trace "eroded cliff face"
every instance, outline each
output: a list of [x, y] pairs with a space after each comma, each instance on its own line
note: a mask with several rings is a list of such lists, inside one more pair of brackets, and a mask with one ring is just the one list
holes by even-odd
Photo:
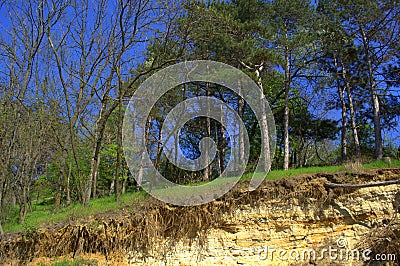
[[[366, 237], [377, 227], [383, 227], [398, 220], [393, 203], [396, 195], [400, 190], [400, 185], [383, 186], [357, 189], [350, 192], [341, 192], [328, 201], [329, 197], [316, 199], [311, 197], [301, 203], [295, 196], [287, 200], [260, 198], [258, 204], [241, 206], [232, 214], [226, 216], [224, 221], [217, 227], [209, 230], [206, 238], [194, 241], [191, 245], [190, 241], [180, 241], [169, 247], [170, 251], [163, 259], [150, 257], [145, 260], [135, 258], [135, 252], [130, 252], [126, 260], [131, 264], [158, 265], [274, 265], [362, 265], [370, 259], [384, 259], [386, 264], [391, 265], [400, 255], [400, 251], [396, 254], [392, 253], [374, 254], [365, 242]], [[372, 177], [365, 179], [385, 180], [400, 176], [398, 171], [381, 171]], [[315, 179], [314, 185], [325, 181], [321, 179]], [[302, 186], [297, 189], [307, 189]]]
[[[328, 181], [339, 183], [366, 183], [400, 179], [400, 169], [386, 169], [360, 174], [322, 174], [311, 176], [305, 176], [265, 182], [259, 189], [249, 192], [245, 183], [240, 185], [221, 199], [202, 206], [182, 207], [169, 206], [159, 202], [152, 202], [140, 205], [136, 205], [136, 209], [120, 210], [116, 213], [91, 218], [86, 221], [76, 221], [51, 230], [42, 229], [30, 235], [24, 234], [0, 240], [0, 258], [3, 263], [28, 263], [32, 265], [50, 262], [57, 258], [93, 258], [93, 253], [100, 265], [299, 265], [363, 265], [366, 259], [374, 259], [382, 244], [392, 245], [392, 241], [399, 241], [400, 233], [392, 230], [393, 226], [398, 226], [400, 218], [394, 207], [395, 196], [400, 194], [400, 185], [393, 185], [355, 189], [327, 189], [325, 185]], [[380, 258], [385, 258], [388, 265], [399, 262], [400, 254], [399, 249], [395, 247], [389, 254], [384, 248]], [[385, 231], [392, 233], [384, 241], [372, 238], [377, 230]], [[381, 245], [371, 245], [371, 240], [377, 242]]]

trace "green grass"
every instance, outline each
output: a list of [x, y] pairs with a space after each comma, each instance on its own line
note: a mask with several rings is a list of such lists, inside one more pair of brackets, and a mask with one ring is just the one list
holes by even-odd
[[[350, 172], [354, 169], [351, 169], [351, 163], [349, 166], [345, 165], [337, 166], [332, 166], [310, 167], [305, 167], [294, 169], [289, 169], [288, 171], [278, 170], [271, 171], [265, 178], [271, 180], [289, 177], [297, 176], [305, 174], [328, 173], [338, 173], [342, 171], [346, 171]], [[371, 163], [360, 165], [360, 170], [366, 170], [384, 168], [400, 168], [400, 160], [396, 160], [392, 159], [390, 164], [385, 162], [381, 160], [371, 162]], [[242, 179], [246, 179], [250, 178], [250, 174], [246, 174]]]
[[[343, 170], [345, 166], [326, 166], [322, 167], [306, 167], [294, 169], [290, 169], [286, 171], [282, 170], [274, 170], [267, 174], [266, 179], [268, 180], [272, 180], [284, 178], [297, 176], [305, 174], [326, 173], [337, 173]], [[241, 180], [245, 180], [250, 179], [252, 174], [245, 174], [242, 178]]]
[[141, 191], [142, 192], [127, 193], [120, 196], [120, 201], [117, 203], [114, 196], [110, 196], [92, 200], [88, 206], [85, 206], [79, 203], [70, 205], [70, 206], [62, 208], [56, 212], [52, 212], [53, 205], [44, 206], [32, 204], [34, 211], [27, 213], [24, 224], [18, 224], [17, 217], [3, 225], [4, 232], [9, 232], [35, 230], [43, 224], [55, 224], [63, 221], [67, 221], [73, 218], [81, 218], [106, 212], [120, 207], [132, 205], [137, 202], [142, 200], [148, 196], [145, 192]]
[[399, 168], [400, 166], [400, 160], [396, 160], [392, 159], [390, 164], [382, 160], [375, 161], [368, 164], [365, 164], [364, 163], [363, 168], [367, 170], [369, 169], [386, 168]]
[[[127, 193], [120, 196], [120, 201], [117, 203], [114, 196], [101, 198], [92, 200], [88, 206], [84, 206], [81, 204], [73, 204], [67, 207], [62, 208], [56, 212], [52, 213], [53, 204], [49, 203], [45, 204], [37, 202], [34, 202], [32, 207], [34, 211], [27, 214], [24, 225], [18, 224], [17, 219], [18, 206], [11, 212], [15, 213], [14, 218], [3, 224], [3, 228], [5, 232], [25, 231], [35, 230], [42, 225], [47, 224], [56, 224], [64, 221], [68, 221], [72, 218], [77, 219], [95, 215], [126, 206], [132, 206], [138, 202], [145, 200], [148, 196], [145, 191]], [[383, 161], [376, 161], [362, 165], [358, 165], [353, 169], [351, 163], [344, 166], [307, 167], [292, 169], [287, 171], [279, 170], [271, 171], [265, 178], [271, 180], [296, 176], [305, 174], [326, 173], [337, 173], [343, 171], [350, 172], [364, 169], [364, 170], [380, 168], [396, 167], [400, 167], [400, 160], [392, 160], [390, 165]], [[219, 185], [223, 182], [229, 182], [236, 178], [231, 177], [224, 179], [219, 179], [215, 180], [214, 184]], [[164, 192], [170, 194], [180, 193], [180, 188], [177, 187], [170, 190]], [[242, 181], [250, 179], [253, 173], [249, 173], [242, 176], [240, 180]], [[206, 182], [196, 183], [200, 190], [207, 187], [200, 185]], [[160, 194], [163, 193], [161, 188]]]

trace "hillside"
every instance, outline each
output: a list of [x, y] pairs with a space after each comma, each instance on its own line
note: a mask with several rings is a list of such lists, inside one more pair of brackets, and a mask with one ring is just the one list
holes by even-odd
[[[201, 265], [218, 264], [222, 265], [241, 264], [256, 264], [267, 259], [265, 247], [278, 248], [300, 252], [310, 247], [320, 249], [334, 244], [341, 239], [350, 247], [369, 248], [373, 254], [381, 253], [398, 255], [395, 261], [399, 262], [399, 222], [393, 205], [400, 189], [398, 184], [366, 188], [329, 189], [325, 186], [327, 182], [340, 183], [370, 183], [379, 181], [400, 180], [400, 168], [380, 169], [364, 170], [358, 173], [328, 173], [306, 174], [294, 177], [266, 181], [257, 190], [250, 192], [245, 189], [248, 181], [241, 182], [230, 192], [220, 199], [202, 206], [180, 207], [171, 206], [149, 198], [127, 206], [84, 218], [21, 232], [5, 234], [0, 243], [2, 263], [21, 262], [33, 262], [33, 265], [48, 264], [52, 261], [74, 259], [79, 262], [85, 261], [100, 265], [109, 265], [135, 263], [152, 265], [156, 263]], [[390, 234], [390, 240], [384, 237], [377, 241], [377, 234]], [[327, 261], [325, 257], [323, 261], [316, 260], [317, 265], [326, 265]], [[274, 263], [281, 264], [287, 262], [279, 260], [275, 257]], [[353, 261], [354, 265], [359, 265], [360, 261]]]

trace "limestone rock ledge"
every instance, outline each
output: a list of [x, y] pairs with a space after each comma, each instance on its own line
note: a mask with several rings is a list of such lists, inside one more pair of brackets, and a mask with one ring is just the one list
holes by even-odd
[[400, 191], [400, 185], [363, 188], [337, 197], [330, 202], [319, 202], [320, 200], [309, 198], [307, 204], [301, 203], [295, 198], [285, 201], [260, 199], [256, 207], [248, 205], [241, 205], [233, 215], [227, 215], [225, 221], [218, 226], [209, 230], [206, 238], [189, 239], [172, 244], [164, 243], [164, 248], [167, 252], [163, 258], [149, 257], [145, 259], [140, 259], [131, 251], [127, 256], [127, 262], [132, 265], [311, 265], [362, 265], [369, 256], [368, 250], [361, 249], [357, 244], [363, 236], [372, 230], [377, 226], [381, 226], [393, 219], [399, 219], [393, 207], [394, 195]]

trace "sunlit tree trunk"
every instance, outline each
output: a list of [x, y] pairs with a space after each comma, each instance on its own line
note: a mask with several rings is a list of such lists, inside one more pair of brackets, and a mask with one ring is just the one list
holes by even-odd
[[144, 174], [144, 170], [145, 164], [144, 166], [145, 157], [147, 152], [146, 145], [148, 141], [149, 131], [149, 130], [151, 119], [150, 115], [146, 123], [145, 129], [145, 137], [143, 141], [144, 141], [144, 149], [142, 150], [141, 157], [141, 162], [140, 164], [138, 173], [136, 190], [139, 191], [142, 185], [143, 178]]
[[347, 159], [347, 109], [345, 100], [344, 95], [344, 91], [340, 81], [340, 73], [339, 68], [338, 59], [336, 55], [334, 55], [334, 63], [336, 71], [336, 79], [338, 95], [340, 100], [341, 108], [341, 117], [342, 121], [341, 130], [341, 151], [342, 161], [346, 161]]
[[[94, 139], [92, 149], [92, 153], [90, 163], [90, 172], [87, 181], [85, 185], [85, 192], [84, 203], [85, 205], [89, 204], [90, 199], [92, 194], [94, 199], [96, 196], [96, 188], [97, 182], [98, 168], [100, 161], [100, 151], [105, 128], [107, 120], [112, 111], [115, 109], [116, 105], [115, 102], [113, 107], [111, 107], [106, 111], [106, 104], [104, 101], [100, 110], [100, 113], [95, 125]], [[92, 193], [92, 186], [93, 188], [93, 196]]]
[[117, 155], [116, 153], [117, 158], [114, 181], [115, 183], [115, 190], [116, 202], [120, 201], [119, 200], [120, 192], [120, 178], [119, 178], [122, 173], [123, 175], [123, 169], [121, 174], [120, 170], [121, 172], [122, 160], [122, 135], [123, 117], [124, 113], [123, 112], [123, 92], [121, 86], [122, 86], [122, 82], [120, 78], [120, 73], [118, 68], [119, 85], [118, 106], [118, 118], [117, 139]]
[[[245, 136], [244, 132], [246, 129], [241, 127], [241, 125], [238, 126], [240, 126], [239, 137], [239, 142], [238, 161], [239, 163], [237, 164], [238, 168], [237, 170], [240, 171], [242, 167], [246, 167], [241, 163], [245, 161]], [[245, 100], [240, 96], [238, 96], [238, 113], [240, 117], [241, 120], [244, 121], [244, 114]], [[241, 89], [242, 84], [238, 84], [239, 89], [240, 93], [242, 88]]]
[[348, 80], [347, 75], [347, 71], [342, 61], [342, 70], [343, 80], [345, 81], [345, 85], [347, 93], [350, 115], [350, 120], [352, 129], [354, 145], [355, 145], [356, 156], [359, 158], [361, 155], [361, 151], [359, 138], [356, 120], [355, 117], [354, 105], [353, 102], [351, 90], [351, 86]]
[[261, 75], [261, 73], [264, 67], [262, 63], [256, 70], [255, 72], [257, 77], [257, 83], [261, 90], [260, 101], [260, 105], [261, 109], [260, 112], [262, 116], [260, 123], [261, 124], [262, 136], [262, 150], [261, 159], [262, 157], [264, 161], [263, 163], [264, 171], [268, 173], [271, 167], [271, 155], [270, 144], [268, 123], [267, 112], [265, 109], [265, 104], [264, 106], [265, 98], [263, 88], [263, 83]]
[[288, 171], [289, 167], [289, 110], [289, 96], [291, 80], [290, 67], [290, 52], [288, 46], [285, 46], [285, 93], [284, 114], [284, 125], [283, 129], [284, 139], [284, 156], [283, 169]]
[[[210, 179], [210, 174], [211, 164], [208, 164], [203, 171], [203, 181], [209, 181]], [[206, 131], [207, 137], [211, 137], [211, 119], [210, 117], [206, 117]], [[210, 153], [208, 145], [205, 148], [205, 160], [208, 162], [210, 159]], [[210, 97], [211, 94], [209, 90], [210, 90], [209, 83], [206, 83], [205, 94], [206, 97]], [[210, 110], [210, 103], [207, 99], [206, 103], [206, 107], [208, 111], [209, 114]]]
[[381, 132], [380, 109], [380, 105], [378, 96], [377, 92], [377, 88], [375, 76], [373, 70], [372, 64], [372, 60], [370, 56], [371, 51], [370, 50], [369, 41], [365, 32], [362, 26], [360, 26], [360, 30], [362, 35], [364, 50], [367, 62], [368, 67], [369, 81], [369, 88], [371, 96], [373, 111], [374, 134], [375, 136], [375, 155], [376, 159], [382, 159], [383, 155], [382, 139]]
[[[220, 172], [221, 174], [224, 172], [225, 168], [225, 162], [226, 146], [225, 148], [226, 142], [226, 134], [225, 127], [221, 125], [220, 130], [221, 128], [221, 136], [219, 154], [219, 162]], [[224, 114], [222, 106], [221, 107], [221, 121], [224, 121]]]

